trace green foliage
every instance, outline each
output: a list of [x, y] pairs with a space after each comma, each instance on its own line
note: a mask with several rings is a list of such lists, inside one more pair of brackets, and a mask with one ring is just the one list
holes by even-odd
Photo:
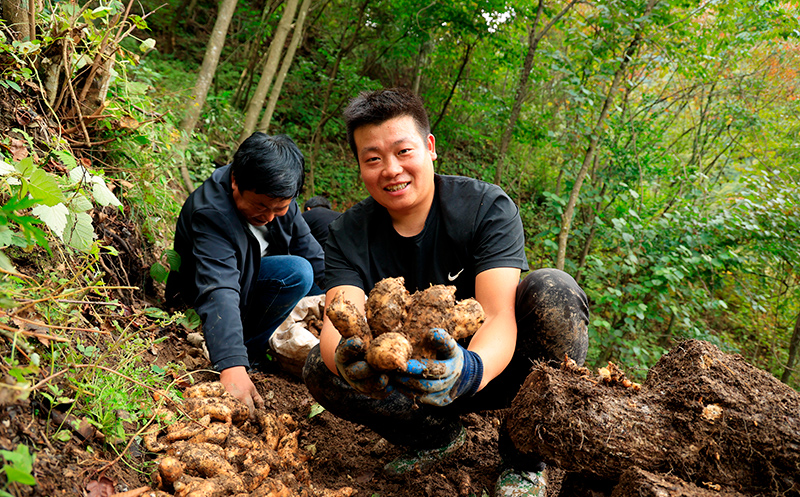
[[[88, 252], [93, 242], [94, 234], [91, 218], [87, 212], [94, 208], [91, 199], [100, 206], [110, 205], [121, 206], [120, 202], [108, 188], [103, 177], [91, 173], [82, 166], [78, 165], [72, 155], [63, 151], [54, 151], [53, 156], [71, 169], [67, 179], [47, 172], [36, 165], [30, 155], [11, 166], [0, 159], [0, 172], [5, 186], [12, 194], [12, 204], [2, 210], [11, 213], [22, 206], [32, 207], [31, 213], [42, 222], [67, 245], [84, 252]], [[49, 249], [40, 231], [32, 229], [30, 216], [19, 216], [6, 214], [6, 220], [11, 219], [20, 229], [23, 234], [29, 234], [43, 247]]]
[[7, 480], [3, 491], [0, 491], [0, 496], [5, 496], [12, 497], [12, 494], [7, 491], [9, 486], [16, 483], [29, 486], [36, 486], [36, 481], [32, 474], [34, 460], [36, 455], [31, 453], [26, 445], [19, 443], [14, 451], [0, 450], [0, 454], [4, 459], [4, 464], [3, 469]]

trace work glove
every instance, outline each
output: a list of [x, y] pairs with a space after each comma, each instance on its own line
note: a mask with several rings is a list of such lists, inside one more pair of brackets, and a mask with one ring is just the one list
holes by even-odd
[[449, 404], [462, 395], [475, 395], [480, 385], [483, 374], [483, 364], [479, 355], [462, 347], [444, 329], [437, 328], [427, 331], [422, 339], [430, 350], [435, 351], [436, 355], [435, 359], [410, 359], [407, 364], [406, 371], [394, 377], [400, 391], [408, 396], [416, 398], [422, 403], [441, 407]]
[[394, 389], [389, 384], [388, 375], [375, 370], [366, 362], [365, 357], [366, 349], [361, 339], [357, 337], [351, 337], [346, 339], [342, 338], [335, 352], [335, 363], [340, 375], [352, 388], [365, 395], [378, 399], [386, 398]]

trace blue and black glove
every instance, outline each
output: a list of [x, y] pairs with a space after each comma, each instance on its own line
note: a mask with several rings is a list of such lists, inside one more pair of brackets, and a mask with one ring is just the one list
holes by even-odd
[[365, 348], [361, 339], [356, 336], [341, 340], [335, 351], [335, 363], [341, 377], [354, 389], [361, 393], [377, 399], [385, 398], [393, 391], [393, 387], [389, 385], [389, 379], [387, 374], [375, 370], [365, 361]]
[[428, 331], [422, 340], [426, 342], [430, 349], [436, 352], [436, 359], [409, 359], [405, 372], [395, 377], [399, 390], [407, 395], [415, 397], [422, 403], [437, 406], [446, 406], [462, 395], [474, 395], [481, 384], [483, 373], [483, 364], [479, 355], [462, 347], [444, 329], [436, 328]]

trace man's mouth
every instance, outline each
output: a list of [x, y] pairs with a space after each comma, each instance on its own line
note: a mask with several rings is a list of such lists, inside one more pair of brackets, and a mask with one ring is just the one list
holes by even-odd
[[396, 185], [391, 185], [386, 187], [385, 190], [389, 192], [395, 192], [403, 189], [408, 186], [411, 182], [403, 182], [405, 183], [394, 184]]

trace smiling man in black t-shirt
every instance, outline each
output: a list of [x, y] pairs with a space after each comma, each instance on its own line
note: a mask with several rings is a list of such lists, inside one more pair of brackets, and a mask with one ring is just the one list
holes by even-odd
[[[362, 180], [370, 195], [331, 224], [326, 249], [325, 283], [328, 301], [339, 292], [363, 311], [366, 293], [382, 278], [402, 276], [410, 293], [436, 284], [455, 285], [457, 299], [477, 298], [486, 313], [486, 321], [467, 343], [457, 343], [443, 330], [430, 330], [427, 339], [441, 351], [434, 364], [411, 360], [405, 371], [389, 375], [371, 370], [364, 359], [363, 343], [355, 338], [344, 340], [326, 316], [318, 347], [311, 351], [304, 367], [304, 380], [315, 399], [331, 413], [367, 426], [394, 444], [410, 448], [409, 453], [386, 465], [386, 472], [396, 474], [430, 465], [458, 449], [468, 436], [459, 419], [463, 413], [508, 407], [524, 381], [533, 360], [563, 360], [565, 353], [582, 365], [587, 349], [588, 302], [584, 293], [567, 273], [552, 269], [533, 270], [520, 284], [521, 271], [528, 269], [524, 248], [524, 233], [517, 206], [499, 187], [470, 178], [436, 175], [433, 166], [437, 153], [427, 114], [418, 96], [406, 90], [390, 89], [359, 94], [344, 111], [349, 143], [359, 165]], [[494, 493], [499, 496], [545, 495], [544, 466], [536, 455], [522, 455], [512, 446], [505, 429], [501, 430], [500, 452], [506, 465]]]

